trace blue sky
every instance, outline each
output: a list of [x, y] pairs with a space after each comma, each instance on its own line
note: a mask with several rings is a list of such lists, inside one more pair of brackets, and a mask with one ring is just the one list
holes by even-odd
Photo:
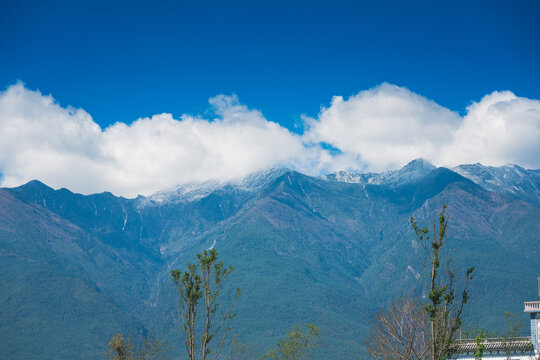
[[540, 34], [539, 1], [268, 1], [115, 1], [20, 1], [0, 1], [0, 186], [15, 186], [33, 179], [84, 193], [108, 191], [127, 196], [146, 194], [182, 183], [215, 179], [228, 180], [273, 166], [284, 166], [315, 175], [341, 170], [379, 171], [397, 168], [420, 156], [444, 167], [473, 162], [496, 166], [513, 163], [529, 168], [540, 168]]
[[536, 1], [272, 1], [46, 1], [1, 1], [0, 9], [0, 85], [4, 88], [18, 80], [24, 81], [28, 87], [52, 94], [62, 104], [85, 108], [102, 127], [116, 121], [131, 122], [140, 117], [162, 112], [177, 114], [205, 112], [208, 98], [220, 94], [237, 94], [241, 101], [262, 111], [268, 119], [293, 129], [302, 114], [316, 115], [321, 105], [327, 105], [333, 95], [348, 96], [385, 82], [403, 86], [453, 110], [463, 112], [466, 106], [493, 90], [510, 90], [520, 96], [540, 99], [540, 26], [538, 20], [540, 3]]

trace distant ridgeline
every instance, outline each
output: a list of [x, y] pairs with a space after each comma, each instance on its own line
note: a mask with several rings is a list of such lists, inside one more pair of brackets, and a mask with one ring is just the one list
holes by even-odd
[[491, 338], [483, 339], [468, 339], [458, 340], [456, 347], [456, 353], [452, 355], [449, 359], [464, 360], [476, 360], [475, 353], [478, 354], [479, 347], [482, 347], [482, 354], [481, 358], [486, 360], [495, 359], [528, 360], [536, 360], [540, 355], [540, 276], [538, 279], [538, 301], [524, 302], [524, 311], [530, 314], [530, 336], [524, 337]]
[[444, 204], [448, 205], [449, 224], [448, 235], [456, 269], [476, 268], [465, 318], [467, 323], [477, 323], [500, 333], [504, 312], [521, 313], [520, 301], [534, 297], [535, 280], [540, 268], [540, 172], [512, 165], [495, 168], [475, 164], [446, 169], [418, 159], [399, 170], [375, 174], [338, 173], [315, 178], [287, 169], [273, 169], [231, 182], [190, 183], [147, 197], [128, 199], [106, 193], [84, 196], [65, 189], [55, 190], [35, 180], [13, 189], [0, 189], [0, 359], [49, 359], [70, 358], [101, 359], [115, 330], [139, 340], [150, 332], [173, 346], [172, 356], [184, 353], [177, 322], [177, 294], [170, 277], [170, 268], [185, 268], [197, 253], [214, 246], [221, 259], [235, 268], [229, 279], [230, 286], [243, 289], [232, 328], [238, 340], [262, 353], [271, 348], [290, 326], [309, 322], [322, 329], [324, 346], [318, 348], [320, 358], [345, 359], [364, 356], [364, 340], [373, 314], [404, 292], [422, 293], [424, 287], [422, 254], [408, 220], [412, 216], [421, 224], [430, 225]]

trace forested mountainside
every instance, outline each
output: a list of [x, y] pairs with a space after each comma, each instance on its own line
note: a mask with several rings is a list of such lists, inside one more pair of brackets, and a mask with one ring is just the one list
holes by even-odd
[[147, 197], [128, 199], [106, 193], [84, 196], [65, 189], [54, 190], [36, 180], [12, 189], [0, 188], [0, 339], [0, 358], [27, 359], [91, 358], [100, 359], [107, 350], [107, 342], [116, 330], [137, 338], [151, 332], [173, 345], [173, 353], [184, 353], [177, 324], [177, 294], [169, 275], [172, 268], [182, 268], [195, 259], [195, 254], [213, 246], [225, 262], [235, 267], [228, 284], [243, 289], [232, 328], [243, 343], [256, 345], [263, 353], [292, 325], [308, 322], [318, 325], [324, 334], [320, 355], [332, 354], [332, 358], [349, 359], [364, 352], [364, 338], [374, 313], [404, 291], [421, 291], [423, 284], [422, 252], [409, 224], [411, 215], [427, 226], [438, 214], [443, 203], [448, 205], [450, 246], [454, 249], [455, 268], [476, 267], [466, 319], [500, 331], [504, 310], [520, 314], [525, 325], [527, 318], [521, 313], [523, 301], [536, 299], [536, 278], [540, 271], [540, 172], [512, 165], [497, 168], [466, 164], [452, 169], [438, 167], [418, 159], [399, 170], [376, 174], [337, 173], [315, 178], [287, 169], [271, 169], [234, 182], [191, 183]]

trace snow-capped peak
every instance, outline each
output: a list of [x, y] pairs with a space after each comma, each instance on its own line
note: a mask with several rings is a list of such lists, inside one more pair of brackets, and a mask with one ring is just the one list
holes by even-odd
[[189, 202], [206, 197], [212, 193], [228, 186], [233, 187], [238, 190], [248, 192], [253, 192], [260, 189], [278, 177], [290, 170], [283, 168], [272, 168], [253, 173], [245, 177], [228, 181], [214, 180], [203, 181], [197, 182], [197, 181], [179, 185], [169, 189], [156, 192], [143, 200], [144, 204], [156, 203], [161, 204], [173, 202]]
[[498, 167], [486, 166], [478, 164], [468, 164], [456, 166], [452, 170], [467, 178], [488, 190], [508, 193], [540, 201], [540, 175], [537, 171], [527, 170], [517, 165], [511, 164]]
[[370, 184], [380, 185], [384, 184], [392, 186], [398, 186], [414, 182], [424, 177], [436, 168], [433, 164], [426, 160], [422, 159], [415, 159], [400, 169], [387, 171], [379, 173], [361, 173], [342, 171], [327, 175], [322, 176], [323, 179], [330, 181], [334, 181], [351, 183]]

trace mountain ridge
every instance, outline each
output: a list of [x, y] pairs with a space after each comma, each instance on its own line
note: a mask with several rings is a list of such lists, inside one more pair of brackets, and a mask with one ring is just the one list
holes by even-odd
[[[235, 267], [230, 282], [243, 290], [234, 327], [243, 342], [259, 345], [261, 350], [268, 349], [291, 325], [311, 321], [324, 329], [330, 346], [319, 350], [318, 357], [347, 358], [364, 353], [362, 338], [368, 330], [370, 316], [404, 290], [421, 291], [422, 266], [409, 221], [412, 215], [421, 223], [430, 223], [444, 204], [448, 204], [449, 233], [458, 270], [474, 264], [478, 270], [471, 292], [470, 321], [480, 321], [488, 327], [498, 328], [497, 312], [520, 311], [520, 305], [534, 289], [534, 279], [540, 266], [540, 209], [534, 197], [489, 190], [454, 171], [419, 160], [395, 172], [377, 178], [379, 183], [348, 182], [306, 175], [287, 169], [272, 169], [237, 183], [201, 186], [194, 192], [174, 189], [165, 201], [151, 201], [142, 197], [127, 199], [107, 193], [88, 195], [75, 194], [65, 189], [55, 190], [37, 181], [13, 189], [0, 189], [0, 227], [0, 254], [19, 260], [0, 263], [7, 284], [14, 284], [26, 258], [34, 260], [30, 268], [47, 285], [48, 263], [58, 263], [50, 291], [41, 287], [38, 294], [50, 300], [50, 305], [68, 309], [74, 321], [82, 321], [80, 331], [92, 338], [84, 345], [86, 358], [96, 358], [100, 350], [103, 354], [114, 327], [125, 332], [132, 326], [140, 336], [150, 331], [174, 344], [179, 342], [175, 307], [177, 296], [170, 280], [170, 268], [183, 268], [195, 259], [195, 254], [214, 245], [223, 260]], [[119, 320], [93, 328], [85, 325], [84, 300], [94, 298]], [[9, 323], [30, 321], [24, 316], [17, 318], [16, 304], [7, 306], [3, 316], [14, 320], [6, 323], [4, 335], [9, 337], [9, 352], [0, 355], [9, 358], [26, 358], [17, 349], [19, 330], [14, 335], [9, 332]], [[19, 297], [36, 285], [27, 277], [19, 288], [8, 285], [3, 293]], [[72, 288], [80, 288], [84, 298], [52, 296]], [[55, 320], [51, 322], [69, 343], [71, 329]], [[50, 318], [46, 308], [36, 308], [34, 313], [40, 321]], [[50, 226], [48, 218], [57, 219], [58, 229]], [[177, 357], [183, 350], [178, 347], [173, 352]], [[484, 286], [489, 283], [497, 288], [489, 290]]]
[[[203, 198], [213, 192], [229, 186], [248, 192], [256, 191], [273, 179], [287, 172], [294, 172], [301, 173], [292, 169], [281, 167], [270, 167], [270, 168], [252, 173], [240, 178], [227, 181], [213, 180], [191, 182], [174, 186], [169, 189], [161, 190], [153, 194], [146, 196], [139, 195], [128, 200], [138, 199], [140, 206], [148, 206], [154, 203], [159, 205], [170, 201], [187, 202]], [[465, 164], [446, 168], [455, 172], [483, 187], [491, 191], [501, 191], [511, 194], [520, 194], [532, 193], [533, 197], [528, 199], [540, 199], [540, 169], [525, 169], [515, 164], [509, 164], [497, 167], [483, 165], [477, 162], [476, 164]], [[427, 175], [438, 167], [423, 158], [418, 158], [411, 161], [399, 169], [375, 173], [371, 172], [343, 171], [317, 176], [313, 176], [329, 181], [375, 185], [387, 185], [393, 187], [397, 187], [413, 183]], [[35, 179], [14, 188], [30, 187], [45, 188], [49, 191], [71, 191], [64, 188], [56, 190]], [[121, 196], [117, 196], [107, 191], [82, 196], [112, 195], [117, 198], [128, 199]], [[512, 182], [525, 178], [520, 184], [527, 187], [526, 189], [516, 187]], [[72, 193], [76, 195], [83, 195], [76, 193]]]

